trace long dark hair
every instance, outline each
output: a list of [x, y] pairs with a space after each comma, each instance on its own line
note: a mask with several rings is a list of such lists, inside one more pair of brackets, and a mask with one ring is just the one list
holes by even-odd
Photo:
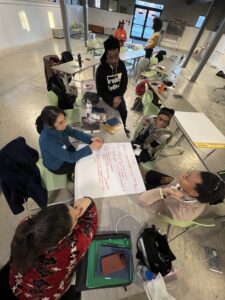
[[197, 184], [196, 189], [199, 195], [197, 198], [201, 203], [208, 203], [212, 205], [217, 204], [223, 202], [223, 201], [225, 197], [225, 182], [222, 180], [215, 174], [208, 172], [201, 172], [200, 175], [202, 180], [202, 184]]
[[157, 32], [161, 30], [163, 25], [163, 24], [162, 20], [158, 17], [155, 17], [153, 20], [153, 27], [152, 27], [155, 33], [156, 32]]
[[40, 115], [36, 120], [35, 125], [38, 133], [40, 134], [45, 124], [48, 127], [53, 128], [57, 118], [59, 114], [64, 114], [62, 115], [66, 116], [65, 112], [61, 109], [57, 107], [53, 106], [45, 106]]
[[24, 222], [18, 225], [11, 243], [11, 251], [10, 262], [15, 271], [20, 272], [24, 272], [29, 270], [38, 266], [41, 256], [44, 255], [45, 251], [52, 248], [57, 246], [58, 242], [68, 235], [70, 233], [72, 225], [72, 221], [69, 214], [69, 209], [67, 205], [63, 204], [57, 204], [43, 209], [36, 215], [31, 218], [26, 219]]

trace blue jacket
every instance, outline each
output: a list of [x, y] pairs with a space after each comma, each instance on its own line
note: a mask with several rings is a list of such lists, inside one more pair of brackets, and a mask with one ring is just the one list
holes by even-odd
[[85, 146], [85, 147], [77, 151], [69, 151], [68, 149], [71, 145], [69, 140], [69, 136], [81, 141], [87, 144], [91, 143], [91, 139], [92, 137], [86, 134], [71, 127], [67, 126], [65, 130], [61, 131], [46, 127], [44, 127], [40, 134], [39, 143], [43, 160], [43, 164], [50, 170], [57, 170], [61, 167], [64, 162], [72, 163], [76, 163], [80, 159], [93, 153], [89, 146]]

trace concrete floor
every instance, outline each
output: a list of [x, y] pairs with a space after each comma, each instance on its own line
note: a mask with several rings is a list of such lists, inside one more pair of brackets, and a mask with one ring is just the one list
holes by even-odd
[[[41, 110], [47, 103], [45, 98], [46, 92], [43, 64], [43, 56], [47, 54], [59, 54], [65, 49], [64, 40], [50, 39], [41, 42], [0, 52], [0, 102], [1, 108], [0, 117], [0, 148], [11, 140], [19, 136], [25, 137], [28, 144], [38, 150], [38, 135], [35, 128], [34, 123]], [[180, 237], [171, 243], [171, 247], [177, 258], [175, 266], [180, 266], [181, 269], [173, 280], [167, 283], [168, 290], [177, 300], [216, 300], [225, 300], [225, 285], [224, 274], [219, 274], [208, 270], [208, 265], [205, 258], [203, 245], [216, 248], [219, 256], [222, 269], [225, 273], [225, 222], [218, 222], [215, 227], [207, 229], [198, 229]], [[179, 78], [176, 90], [180, 92], [197, 110], [205, 113], [225, 135], [225, 105], [215, 103], [216, 97], [221, 95], [213, 94], [211, 89], [224, 85], [224, 80], [216, 76], [216, 70], [207, 65], [205, 67], [195, 84], [188, 83], [188, 79], [196, 66], [197, 62], [193, 58]], [[18, 222], [24, 217], [25, 213], [15, 216], [10, 211], [2, 194], [0, 194], [0, 266], [8, 260], [11, 239]], [[157, 169], [172, 175], [176, 175], [192, 167], [203, 170], [203, 167], [187, 142], [183, 141], [182, 147], [186, 150], [183, 155], [172, 157], [161, 157], [157, 163]], [[128, 287], [128, 292], [123, 292], [121, 288], [87, 292], [83, 294], [82, 299], [106, 299], [143, 300], [147, 299], [143, 291], [135, 283]], [[131, 203], [128, 208], [130, 213], [137, 214], [144, 222], [154, 223], [159, 226], [163, 233], [166, 229], [165, 224], [146, 213], [143, 209]], [[209, 207], [206, 213], [215, 216], [225, 215], [225, 205], [221, 204], [214, 207]], [[134, 102], [134, 88], [129, 82], [126, 98], [128, 110]], [[85, 53], [83, 41], [72, 39], [73, 53]], [[133, 125], [137, 115], [129, 110], [128, 121], [128, 127], [133, 130]], [[66, 192], [61, 192], [50, 196], [53, 200], [67, 197]], [[127, 207], [122, 204], [117, 204], [121, 211], [126, 211]], [[172, 228], [171, 236], [181, 231], [177, 228]], [[90, 78], [92, 72], [85, 72], [84, 79]], [[101, 221], [110, 227], [106, 219]], [[168, 54], [177, 52], [168, 49]], [[224, 162], [221, 162], [221, 170], [223, 167]], [[103, 211], [103, 205], [99, 210]]]

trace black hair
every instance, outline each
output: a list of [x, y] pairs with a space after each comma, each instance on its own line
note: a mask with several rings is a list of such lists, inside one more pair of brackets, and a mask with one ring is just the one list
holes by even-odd
[[158, 17], [155, 17], [153, 20], [153, 28], [154, 32], [157, 32], [161, 30], [163, 25], [163, 24], [162, 20]]
[[125, 23], [123, 21], [119, 21], [117, 28], [118, 29], [122, 23], [124, 26]]
[[168, 116], [170, 118], [172, 118], [175, 112], [174, 110], [166, 107], [163, 107], [163, 109], [162, 107], [158, 113], [158, 115], [162, 114]]
[[110, 35], [108, 39], [104, 41], [104, 45], [105, 53], [107, 54], [108, 51], [118, 49], [120, 52], [120, 44], [119, 40], [115, 37], [114, 36]]
[[68, 235], [70, 233], [72, 226], [72, 221], [69, 214], [69, 209], [67, 205], [63, 204], [57, 204], [43, 209], [36, 215], [32, 217], [27, 219], [22, 223], [18, 225], [11, 243], [11, 251], [10, 262], [17, 273], [18, 272], [24, 272], [36, 267], [40, 264], [41, 260], [46, 250], [50, 250], [57, 246], [58, 242]]
[[35, 125], [38, 133], [40, 134], [45, 124], [48, 127], [53, 128], [57, 118], [59, 114], [64, 114], [62, 115], [66, 116], [66, 113], [61, 109], [57, 107], [53, 106], [45, 106], [40, 115], [36, 120]]
[[197, 183], [196, 190], [198, 194], [199, 194], [197, 198], [201, 203], [208, 203], [212, 205], [223, 202], [223, 201], [225, 197], [225, 182], [218, 177], [217, 175], [210, 172], [200, 172], [201, 180], [202, 178], [202, 183], [198, 184]]

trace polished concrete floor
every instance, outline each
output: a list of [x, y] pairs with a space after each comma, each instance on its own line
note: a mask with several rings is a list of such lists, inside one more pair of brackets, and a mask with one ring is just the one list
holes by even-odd
[[[36, 118], [47, 103], [45, 96], [46, 92], [43, 64], [43, 56], [47, 54], [59, 54], [65, 49], [64, 40], [50, 39], [41, 42], [0, 52], [0, 108], [0, 147], [4, 146], [7, 142], [19, 136], [25, 137], [28, 144], [38, 150], [38, 136], [34, 124]], [[175, 265], [180, 270], [174, 278], [167, 283], [168, 290], [177, 300], [225, 300], [225, 282], [224, 274], [215, 273], [209, 270], [204, 251], [204, 245], [216, 248], [219, 256], [221, 268], [225, 273], [225, 222], [216, 222], [216, 226], [212, 228], [199, 228], [184, 235], [171, 242], [171, 247], [177, 258]], [[225, 94], [212, 93], [213, 88], [224, 85], [224, 80], [214, 75], [218, 71], [206, 65], [195, 84], [190, 84], [188, 80], [196, 67], [197, 62], [192, 58], [187, 68], [183, 70], [178, 80], [176, 91], [182, 94], [197, 110], [205, 113], [225, 135], [225, 105], [214, 101]], [[166, 225], [161, 223], [157, 218], [148, 214], [145, 210], [138, 206], [134, 197], [129, 197], [126, 201], [114, 203], [111, 198], [108, 203], [97, 203], [100, 217], [100, 229], [111, 229], [116, 219], [127, 212], [137, 216], [144, 222], [156, 224], [163, 233], [166, 229]], [[27, 214], [23, 213], [17, 216], [12, 215], [1, 192], [0, 197], [0, 266], [8, 260], [10, 251], [10, 242], [18, 222]], [[188, 143], [184, 141], [182, 146], [185, 150], [184, 154], [179, 156], [160, 157], [156, 165], [157, 169], [174, 176], [192, 167], [203, 170], [204, 168]], [[127, 293], [120, 288], [91, 291], [83, 293], [82, 299], [101, 299], [114, 300], [118, 299], [137, 300], [147, 299], [142, 289], [135, 284], [129, 285]], [[209, 207], [205, 213], [214, 216], [225, 215], [225, 204], [221, 204], [214, 207]], [[131, 229], [134, 243], [139, 229], [135, 222], [128, 220], [121, 225], [124, 230]], [[73, 53], [85, 53], [84, 42], [72, 39]], [[128, 110], [134, 101], [134, 88], [130, 81], [126, 95]], [[51, 194], [51, 201], [60, 200], [70, 196], [64, 191]], [[132, 131], [137, 114], [129, 110], [128, 120], [128, 126]], [[171, 236], [180, 232], [180, 228], [172, 228]], [[91, 72], [85, 72], [83, 79], [91, 78]], [[169, 53], [181, 53], [167, 49]], [[114, 211], [109, 210], [113, 205]], [[222, 169], [225, 162], [221, 162]]]

